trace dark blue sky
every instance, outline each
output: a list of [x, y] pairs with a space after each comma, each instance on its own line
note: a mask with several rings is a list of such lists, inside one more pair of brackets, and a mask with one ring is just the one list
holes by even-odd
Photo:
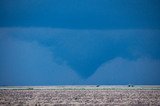
[[44, 0], [1, 0], [0, 3], [0, 85], [46, 85], [69, 84], [126, 84], [130, 83], [139, 84], [160, 84], [160, 12], [159, 14], [160, 6], [160, 0], [136, 0], [132, 1], [126, 0]]
[[160, 1], [158, 0], [79, 0], [44, 0], [8, 0], [1, 0], [0, 3], [0, 8], [1, 22], [0, 26], [27, 26], [46, 27], [62, 28], [83, 29], [112, 29], [112, 28], [116, 29], [143, 28], [160, 28], [160, 16], [159, 12], [160, 8]]

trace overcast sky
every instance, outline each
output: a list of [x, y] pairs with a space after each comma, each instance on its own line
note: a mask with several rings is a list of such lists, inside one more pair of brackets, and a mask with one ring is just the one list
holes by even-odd
[[160, 84], [160, 12], [159, 14], [160, 6], [160, 0], [136, 0], [132, 1], [126, 0], [13, 0], [1, 0], [0, 3], [0, 85], [37, 85], [78, 84], [127, 84], [131, 83], [136, 84]]

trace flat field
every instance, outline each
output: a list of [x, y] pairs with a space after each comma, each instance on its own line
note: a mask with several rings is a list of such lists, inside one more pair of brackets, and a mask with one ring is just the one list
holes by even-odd
[[160, 86], [137, 86], [133, 87], [121, 86], [96, 86], [92, 85], [94, 86], [16, 86], [0, 87], [0, 106], [54, 106], [52, 105], [69, 106], [79, 105], [82, 106], [90, 106], [94, 105], [99, 106], [160, 106]]

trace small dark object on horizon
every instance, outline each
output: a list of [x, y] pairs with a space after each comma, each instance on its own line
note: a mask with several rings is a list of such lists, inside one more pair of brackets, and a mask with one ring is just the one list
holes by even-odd
[[99, 87], [101, 85], [96, 85], [96, 87]]
[[132, 84], [128, 84], [128, 87], [134, 87], [134, 85]]

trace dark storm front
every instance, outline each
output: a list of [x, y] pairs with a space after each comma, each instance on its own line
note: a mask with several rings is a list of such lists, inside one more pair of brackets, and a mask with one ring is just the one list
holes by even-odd
[[41, 28], [1, 28], [1, 40], [0, 44], [1, 52], [0, 64], [1, 68], [0, 74], [1, 84], [12, 85], [41, 85], [64, 84], [130, 84], [128, 83], [136, 84], [159, 84], [160, 82], [159, 76], [160, 72], [160, 60], [159, 62], [160, 55], [160, 51], [159, 47], [160, 43], [160, 30], [94, 30], [71, 30], [63, 29]]
[[88, 84], [103, 85], [107, 84], [110, 85], [137, 84], [146, 85], [160, 85], [160, 47], [159, 49], [160, 41], [160, 1], [158, 0], [95, 0], [30, 0], [32, 1], [24, 0], [1, 0], [0, 3], [0, 85], [83, 85]]

